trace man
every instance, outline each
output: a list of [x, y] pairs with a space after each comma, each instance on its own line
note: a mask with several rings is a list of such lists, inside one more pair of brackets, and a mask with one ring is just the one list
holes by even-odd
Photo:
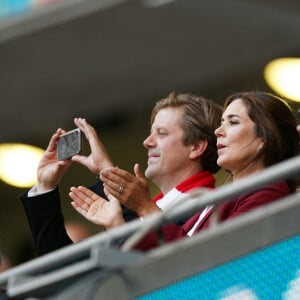
[[[21, 197], [32, 232], [36, 253], [40, 255], [72, 243], [65, 230], [58, 190], [58, 183], [73, 161], [80, 163], [96, 174], [101, 174], [100, 178], [108, 192], [118, 197], [119, 201], [141, 217], [159, 209], [163, 209], [193, 189], [201, 187], [214, 188], [215, 181], [212, 173], [218, 170], [216, 162], [217, 158], [216, 139], [214, 131], [220, 123], [222, 111], [221, 107], [213, 102], [192, 94], [183, 94], [173, 92], [164, 99], [158, 101], [152, 112], [151, 119], [151, 132], [148, 138], [144, 141], [144, 145], [148, 150], [148, 166], [145, 173], [146, 177], [154, 182], [161, 189], [161, 194], [151, 200], [147, 182], [138, 165], [134, 167], [135, 175], [114, 167], [104, 147], [93, 128], [83, 119], [77, 118], [73, 121], [84, 133], [90, 145], [91, 153], [88, 157], [79, 155], [73, 157], [71, 161], [56, 161], [56, 143], [63, 130], [59, 129], [52, 137], [38, 168], [38, 179], [35, 187]], [[101, 182], [99, 182], [92, 190], [103, 196]], [[125, 221], [131, 220], [123, 214]], [[75, 209], [79, 208], [73, 202]], [[128, 209], [123, 211], [128, 213]]]

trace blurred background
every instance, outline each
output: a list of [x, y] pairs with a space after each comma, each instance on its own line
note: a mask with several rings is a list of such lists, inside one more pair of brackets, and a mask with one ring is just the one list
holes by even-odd
[[[0, 0], [0, 89], [1, 93], [0, 126], [0, 143], [26, 143], [45, 149], [52, 134], [60, 127], [69, 130], [74, 128], [73, 118], [77, 116], [85, 117], [96, 129], [116, 164], [120, 167], [132, 171], [135, 162], [139, 162], [144, 170], [146, 163], [146, 152], [142, 144], [150, 129], [149, 118], [151, 110], [156, 101], [166, 96], [173, 90], [197, 93], [222, 104], [226, 96], [236, 91], [254, 90], [273, 91], [264, 79], [264, 67], [274, 59], [284, 57], [300, 57], [300, 2], [292, 0], [205, 0], [101, 0], [11, 1]], [[31, 244], [29, 227], [18, 196], [26, 189], [17, 188], [0, 181], [0, 248], [14, 266], [26, 260], [31, 256]], [[100, 230], [84, 221], [72, 208], [67, 193], [71, 185], [90, 185], [96, 178], [81, 166], [74, 164], [60, 185], [63, 210], [66, 220], [83, 222], [93, 234]], [[293, 79], [300, 87], [300, 76]], [[298, 109], [298, 103], [292, 103], [293, 108]], [[84, 142], [84, 154], [89, 150]], [[151, 186], [153, 194], [158, 191], [155, 187]]]

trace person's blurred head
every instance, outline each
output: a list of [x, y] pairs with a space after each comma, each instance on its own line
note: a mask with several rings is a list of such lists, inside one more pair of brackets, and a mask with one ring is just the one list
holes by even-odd
[[189, 93], [182, 93], [172, 92], [165, 98], [157, 102], [152, 111], [151, 118], [151, 132], [144, 142], [144, 146], [148, 149], [149, 160], [146, 175], [151, 180], [156, 183], [172, 178], [174, 182], [179, 182], [191, 175], [191, 168], [193, 173], [205, 170], [215, 173], [219, 168], [216, 162], [217, 158], [216, 139], [214, 131], [219, 124], [222, 112], [222, 108], [217, 104], [200, 96]]
[[221, 126], [215, 130], [218, 143], [218, 164], [235, 175], [239, 174], [246, 175], [256, 170], [270, 166], [292, 157], [299, 153], [299, 137], [296, 128], [296, 120], [291, 109], [286, 102], [282, 99], [269, 93], [255, 91], [253, 92], [235, 93], [227, 98], [224, 105]]

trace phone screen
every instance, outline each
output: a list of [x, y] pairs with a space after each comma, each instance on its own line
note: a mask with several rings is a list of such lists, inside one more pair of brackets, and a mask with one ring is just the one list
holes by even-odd
[[58, 160], [67, 160], [71, 158], [73, 156], [80, 153], [81, 151], [81, 132], [79, 128], [76, 128], [76, 129], [69, 131], [62, 135], [60, 137], [57, 144], [57, 154]]

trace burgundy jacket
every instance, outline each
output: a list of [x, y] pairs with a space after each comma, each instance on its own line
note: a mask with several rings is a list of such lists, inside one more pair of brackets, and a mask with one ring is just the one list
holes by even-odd
[[[258, 191], [242, 195], [234, 199], [221, 204], [219, 210], [219, 222], [231, 219], [247, 212], [251, 211], [264, 205], [281, 199], [291, 193], [288, 184], [284, 182], [273, 184], [263, 188]], [[181, 227], [175, 224], [167, 224], [160, 229], [159, 236], [161, 242], [162, 237], [165, 242], [170, 242], [187, 236], [187, 234], [197, 221], [201, 213], [200, 211], [187, 220]], [[150, 232], [135, 246], [136, 250], [148, 250], [158, 245], [158, 236], [157, 232]], [[209, 227], [214, 209], [213, 207], [204, 217], [195, 229], [194, 234]]]

